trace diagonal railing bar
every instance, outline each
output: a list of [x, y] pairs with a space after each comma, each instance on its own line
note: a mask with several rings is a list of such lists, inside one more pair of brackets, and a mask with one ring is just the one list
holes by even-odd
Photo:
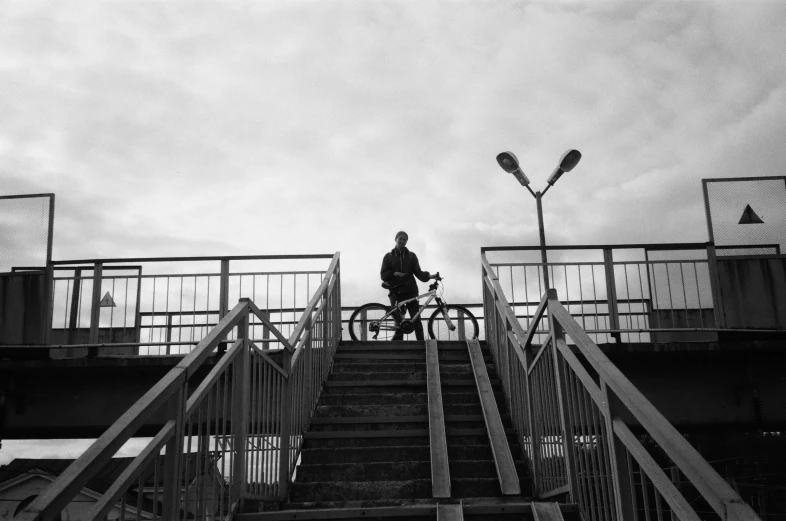
[[[48, 521], [57, 517], [122, 446], [154, 415], [164, 415], [164, 426], [122, 472], [91, 509], [89, 519], [103, 519], [114, 509], [134, 508], [139, 515], [170, 520], [187, 518], [198, 520], [229, 519], [246, 498], [258, 500], [285, 500], [304, 432], [329, 371], [341, 333], [340, 269], [337, 252], [319, 287], [306, 308], [295, 332], [288, 340], [250, 299], [242, 299], [202, 341], [124, 414], [16, 518], [27, 521]], [[281, 345], [281, 350], [259, 349], [249, 338], [251, 317], [258, 317], [264, 330], [266, 347], [273, 341]], [[190, 391], [189, 381], [216, 353], [219, 357], [195, 389]], [[284, 362], [280, 365], [270, 357], [273, 352], [281, 353]], [[216, 352], [216, 346], [232, 344], [226, 352]]]
[[262, 358], [272, 367], [281, 374], [284, 378], [288, 378], [288, 374], [274, 361], [261, 349], [252, 342], [250, 342], [250, 346], [256, 354]]
[[107, 463], [111, 458], [133, 435], [146, 420], [180, 389], [187, 381], [190, 364], [201, 363], [226, 334], [240, 319], [245, 306], [238, 304], [200, 344], [200, 346], [182, 360], [130, 408], [42, 493], [18, 516], [19, 521], [32, 521], [38, 519], [50, 519], [56, 516], [87, 483], [91, 477]]
[[249, 299], [241, 299], [247, 302], [250, 310], [273, 334], [289, 352], [293, 351], [293, 348], [288, 339], [281, 334], [268, 318], [266, 314], [261, 310]]
[[[541, 498], [563, 496], [577, 503], [585, 520], [620, 521], [659, 518], [669, 515], [674, 519], [692, 521], [700, 519], [698, 512], [713, 511], [720, 520], [752, 521], [761, 519], [602, 352], [589, 335], [558, 300], [556, 290], [549, 290], [538, 305], [537, 319], [529, 322], [527, 332], [523, 329], [506, 299], [492, 267], [482, 253], [483, 299], [489, 348], [497, 364], [516, 431], [532, 470], [535, 495]], [[647, 448], [631, 431], [622, 417], [644, 431], [657, 449]], [[545, 339], [534, 357], [531, 341], [536, 330]], [[540, 327], [547, 310], [550, 324], [548, 337]], [[506, 366], [500, 360], [511, 361]]]

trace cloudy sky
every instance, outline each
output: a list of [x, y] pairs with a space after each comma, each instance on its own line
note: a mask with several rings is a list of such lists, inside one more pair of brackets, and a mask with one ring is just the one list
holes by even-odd
[[582, 162], [547, 194], [544, 201], [547, 236], [551, 244], [707, 241], [701, 178], [784, 174], [786, 124], [786, 3], [777, 1], [623, 2], [418, 1], [94, 2], [0, 2], [0, 176], [3, 194], [56, 193], [54, 259], [109, 257], [341, 252], [345, 304], [385, 299], [377, 280], [380, 262], [399, 229], [406, 230], [423, 267], [448, 277], [447, 301], [479, 302], [479, 248], [484, 245], [537, 244], [537, 223], [533, 198], [494, 162], [497, 152], [514, 150], [536, 189], [543, 187], [561, 153], [572, 147], [583, 152]]

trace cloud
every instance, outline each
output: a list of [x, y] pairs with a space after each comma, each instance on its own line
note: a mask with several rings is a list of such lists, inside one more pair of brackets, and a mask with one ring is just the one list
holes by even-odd
[[4, 7], [4, 30], [0, 38], [0, 117], [0, 172], [7, 192], [57, 192], [56, 258], [138, 255], [341, 252], [347, 304], [379, 299], [378, 266], [397, 229], [407, 229], [424, 264], [452, 274], [450, 291], [470, 302], [479, 300], [478, 265], [480, 246], [538, 242], [535, 206], [531, 196], [496, 166], [494, 156], [506, 148], [515, 152], [536, 188], [542, 187], [563, 150], [578, 147], [585, 157], [543, 198], [547, 237], [551, 244], [707, 240], [700, 181], [704, 177], [781, 174], [785, 70], [779, 64], [784, 43], [784, 7], [775, 2], [650, 4], [619, 2], [368, 3], [328, 2], [140, 3], [11, 3]]

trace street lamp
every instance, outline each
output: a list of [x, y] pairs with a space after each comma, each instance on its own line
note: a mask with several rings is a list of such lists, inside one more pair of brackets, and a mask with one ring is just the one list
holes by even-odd
[[507, 172], [513, 174], [522, 186], [526, 187], [536, 200], [537, 211], [540, 241], [541, 257], [543, 266], [543, 277], [546, 290], [550, 288], [547, 266], [547, 258], [541, 199], [552, 185], [553, 186], [565, 172], [571, 171], [578, 163], [583, 155], [577, 150], [572, 149], [565, 152], [561, 157], [558, 165], [547, 180], [548, 186], [541, 192], [534, 192], [529, 185], [530, 181], [521, 169], [518, 161], [515, 155], [511, 152], [503, 152], [497, 155], [496, 159], [501, 168]]

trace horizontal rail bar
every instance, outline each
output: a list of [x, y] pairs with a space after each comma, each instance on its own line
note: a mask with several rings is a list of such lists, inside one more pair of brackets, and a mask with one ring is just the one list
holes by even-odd
[[55, 266], [62, 265], [80, 264], [111, 263], [134, 262], [174, 262], [191, 261], [195, 262], [229, 260], [286, 260], [309, 259], [330, 259], [334, 257], [334, 254], [295, 254], [291, 255], [255, 255], [233, 256], [208, 256], [186, 257], [147, 257], [94, 259], [63, 260], [59, 261], [51, 261]]

